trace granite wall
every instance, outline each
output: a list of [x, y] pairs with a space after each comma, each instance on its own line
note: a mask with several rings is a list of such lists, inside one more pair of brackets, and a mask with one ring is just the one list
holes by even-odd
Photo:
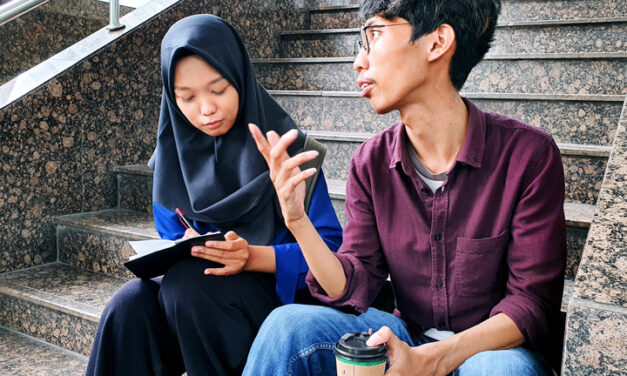
[[[109, 10], [108, 4], [95, 0], [49, 0], [48, 2], [26, 13], [15, 19], [0, 26], [0, 38], [2, 45], [0, 52], [0, 84], [7, 82], [17, 74], [26, 70], [38, 64], [58, 52], [70, 46], [85, 37], [108, 24]], [[126, 14], [132, 10], [129, 8], [121, 8], [121, 14]]]
[[146, 163], [154, 148], [161, 92], [159, 65], [160, 41], [171, 24], [188, 15], [199, 13], [213, 13], [231, 22], [244, 38], [252, 57], [270, 57], [278, 52], [278, 34], [281, 29], [301, 28], [305, 18], [305, 2], [286, 0], [248, 0], [233, 2], [226, 0], [154, 0], [121, 19], [128, 27], [118, 32], [100, 31], [5, 84], [0, 87], [0, 217], [4, 219], [0, 231], [0, 272], [10, 271], [57, 260], [54, 229], [51, 218], [56, 215], [98, 210], [116, 206], [114, 166]]
[[621, 117], [614, 141], [613, 150], [609, 160], [604, 181], [600, 192], [595, 215], [593, 219], [575, 283], [573, 296], [569, 302], [564, 353], [563, 375], [627, 375], [627, 100], [624, 105]]

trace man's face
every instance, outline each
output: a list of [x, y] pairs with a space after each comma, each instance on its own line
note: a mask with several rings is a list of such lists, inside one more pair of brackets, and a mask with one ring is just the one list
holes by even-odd
[[[366, 52], [366, 44], [360, 51], [354, 63], [354, 69], [359, 73], [358, 84], [362, 90], [362, 96], [368, 98], [375, 111], [381, 114], [399, 109], [420, 97], [420, 89], [428, 73], [427, 55], [428, 49], [427, 44], [423, 37], [410, 44], [413, 27], [404, 18], [397, 18], [389, 20], [376, 16], [367, 20], [364, 26], [369, 26], [365, 34], [368, 39], [369, 53]], [[387, 27], [376, 27], [376, 25], [384, 25]]]

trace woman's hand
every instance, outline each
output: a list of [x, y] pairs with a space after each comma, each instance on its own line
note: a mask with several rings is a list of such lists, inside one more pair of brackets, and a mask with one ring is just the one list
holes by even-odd
[[316, 168], [311, 168], [301, 172], [299, 165], [314, 159], [318, 156], [318, 151], [307, 151], [290, 158], [287, 149], [296, 139], [298, 134], [297, 130], [290, 130], [281, 137], [274, 131], [268, 132], [265, 138], [257, 126], [249, 123], [249, 128], [260, 152], [269, 166], [270, 176], [278, 196], [283, 216], [287, 227], [307, 217], [304, 209], [305, 187], [305, 180], [315, 174]]
[[205, 269], [204, 274], [221, 275], [221, 276], [235, 274], [241, 272], [247, 264], [250, 257], [250, 248], [248, 242], [244, 239], [240, 237], [233, 231], [230, 231], [225, 234], [225, 241], [207, 241], [204, 246], [192, 246], [191, 255], [197, 257], [225, 265], [221, 268], [209, 268]]

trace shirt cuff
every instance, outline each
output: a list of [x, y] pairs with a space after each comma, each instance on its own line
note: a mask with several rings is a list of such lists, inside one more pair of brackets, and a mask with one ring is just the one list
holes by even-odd
[[314, 277], [311, 271], [308, 272], [306, 281], [312, 296], [323, 303], [334, 307], [345, 312], [357, 314], [365, 313], [368, 309], [368, 305], [363, 303], [364, 299], [359, 299], [354, 292], [352, 286], [354, 271], [354, 266], [347, 258], [337, 255], [346, 276], [346, 284], [345, 291], [339, 296], [335, 298], [329, 297]]
[[494, 316], [499, 313], [503, 313], [512, 319], [525, 338], [525, 346], [534, 350], [540, 350], [544, 349], [543, 344], [549, 340], [549, 330], [547, 321], [545, 315], [537, 309], [533, 307], [532, 303], [526, 298], [519, 296], [507, 296], [496, 305], [490, 312], [490, 317]]

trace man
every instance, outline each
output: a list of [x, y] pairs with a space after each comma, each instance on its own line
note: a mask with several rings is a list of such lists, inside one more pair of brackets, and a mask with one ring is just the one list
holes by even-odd
[[[379, 114], [399, 110], [402, 121], [362, 144], [351, 160], [347, 189], [345, 238], [337, 255], [328, 250], [307, 218], [302, 207], [304, 182], [314, 170], [299, 171], [298, 165], [316, 156], [312, 151], [289, 158], [285, 150], [297, 135], [268, 133], [266, 138], [251, 124], [251, 131], [270, 168], [286, 223], [300, 245], [311, 270], [307, 281], [314, 297], [333, 307], [290, 305], [275, 310], [264, 323], [250, 352], [245, 374], [270, 375], [332, 374], [335, 368], [332, 347], [344, 333], [380, 329], [369, 339], [369, 345], [387, 344], [389, 351], [389, 375], [481, 375], [544, 375], [550, 371], [543, 356], [559, 315], [565, 263], [564, 180], [559, 150], [548, 134], [498, 114], [484, 113], [458, 94], [468, 75], [490, 47], [500, 7], [500, 0], [363, 0], [360, 13], [366, 21], [361, 38], [362, 47], [354, 63], [362, 93]], [[393, 315], [369, 307], [389, 274], [397, 306]]]

